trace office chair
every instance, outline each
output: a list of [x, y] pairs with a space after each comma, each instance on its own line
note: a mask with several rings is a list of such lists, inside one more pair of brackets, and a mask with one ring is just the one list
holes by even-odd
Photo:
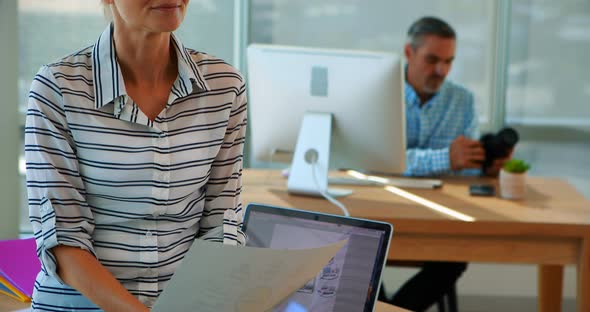
[[453, 286], [449, 292], [442, 297], [441, 297], [437, 303], [437, 306], [438, 312], [458, 312], [457, 296], [456, 291], [456, 286]]
[[[458, 301], [457, 297], [456, 284], [451, 287], [448, 292], [439, 298], [435, 304], [437, 308], [438, 312], [458, 312]], [[387, 266], [408, 267], [423, 267], [424, 262], [420, 261], [409, 261], [391, 260], [387, 262]], [[389, 301], [385, 294], [384, 287], [383, 282], [379, 295], [379, 300], [388, 302]]]
[[[458, 312], [457, 296], [456, 291], [456, 287], [453, 287], [450, 291], [439, 299], [436, 303], [437, 308], [438, 312]], [[386, 297], [383, 285], [382, 286], [378, 298], [378, 300], [385, 302], [389, 302]]]

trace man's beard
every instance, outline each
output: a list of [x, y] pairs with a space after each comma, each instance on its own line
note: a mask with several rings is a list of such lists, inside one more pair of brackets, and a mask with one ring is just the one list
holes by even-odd
[[437, 75], [432, 75], [427, 78], [425, 83], [424, 85], [424, 89], [425, 93], [429, 94], [433, 94], [437, 92], [439, 92], [438, 91], [442, 85], [445, 79], [445, 77]]

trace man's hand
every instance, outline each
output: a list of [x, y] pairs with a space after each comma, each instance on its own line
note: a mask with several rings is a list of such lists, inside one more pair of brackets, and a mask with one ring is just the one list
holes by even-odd
[[450, 164], [452, 171], [473, 168], [481, 168], [482, 163], [485, 159], [485, 152], [479, 141], [469, 139], [463, 136], [458, 136], [451, 144], [449, 150]]
[[498, 175], [501, 169], [507, 161], [511, 159], [513, 152], [514, 148], [512, 148], [509, 153], [507, 157], [499, 159], [495, 159], [491, 166], [487, 168], [485, 174], [489, 176], [494, 176], [494, 177]]

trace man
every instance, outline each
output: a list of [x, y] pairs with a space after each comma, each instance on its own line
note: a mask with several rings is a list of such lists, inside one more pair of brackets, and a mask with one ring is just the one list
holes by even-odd
[[[405, 174], [411, 176], [428, 176], [450, 174], [479, 174], [485, 157], [485, 152], [480, 142], [476, 140], [478, 133], [478, 126], [473, 94], [465, 88], [445, 79], [450, 70], [455, 57], [456, 35], [452, 27], [442, 20], [432, 17], [423, 17], [412, 24], [408, 31], [408, 40], [404, 50], [407, 61], [406, 78], [407, 160]], [[418, 273], [402, 286], [389, 301], [393, 304], [414, 311], [424, 311], [443, 296], [453, 289], [456, 282], [467, 267], [467, 263], [445, 262], [426, 262]], [[496, 175], [505, 161], [497, 159], [485, 174]]]

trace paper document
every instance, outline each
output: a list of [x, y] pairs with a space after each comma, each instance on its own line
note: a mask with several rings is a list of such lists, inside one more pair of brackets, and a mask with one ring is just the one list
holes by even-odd
[[151, 310], [156, 312], [173, 311], [199, 311], [203, 312], [214, 311], [248, 312], [253, 311], [269, 311], [316, 276], [347, 242], [345, 240], [318, 248], [293, 250], [232, 246], [199, 240], [195, 240], [180, 266]]

